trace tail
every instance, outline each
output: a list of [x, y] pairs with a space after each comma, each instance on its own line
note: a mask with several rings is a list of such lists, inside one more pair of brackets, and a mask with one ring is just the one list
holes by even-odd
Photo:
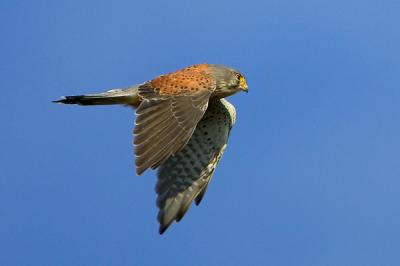
[[89, 105], [106, 105], [121, 104], [130, 105], [137, 108], [140, 103], [140, 98], [138, 94], [138, 86], [134, 86], [124, 89], [115, 89], [107, 91], [103, 93], [82, 95], [72, 96], [65, 96], [60, 99], [52, 102], [57, 103], [68, 104]]

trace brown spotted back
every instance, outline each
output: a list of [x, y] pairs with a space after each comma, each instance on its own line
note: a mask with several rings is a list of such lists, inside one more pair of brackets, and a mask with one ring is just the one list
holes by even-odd
[[154, 79], [148, 83], [153, 89], [153, 90], [161, 95], [165, 95], [166, 96], [192, 94], [197, 92], [206, 91], [213, 91], [215, 88], [215, 80], [211, 74], [211, 70], [208, 64], [199, 64], [197, 65], [191, 66], [177, 71], [175, 72], [160, 76]]

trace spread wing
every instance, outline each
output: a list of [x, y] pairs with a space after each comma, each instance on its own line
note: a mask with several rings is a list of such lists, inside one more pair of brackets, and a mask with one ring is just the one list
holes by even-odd
[[197, 206], [201, 201], [220, 158], [225, 150], [230, 130], [235, 120], [235, 112], [233, 106], [229, 104], [225, 99], [211, 101], [209, 107], [202, 120], [198, 124], [192, 136], [186, 146], [179, 152], [170, 157], [158, 170], [158, 180], [156, 190], [158, 195], [157, 200], [157, 205], [159, 209], [158, 219], [160, 224], [160, 235], [164, 232], [174, 220], [180, 221], [194, 200]]
[[164, 161], [184, 147], [192, 135], [197, 124], [203, 116], [207, 108], [209, 99], [215, 87], [215, 83], [213, 83], [211, 78], [204, 72], [200, 72], [197, 70], [185, 70], [180, 72], [176, 72], [165, 76], [161, 76], [154, 80], [139, 86], [138, 91], [139, 96], [143, 99], [136, 112], [136, 125], [134, 131], [134, 138], [137, 173], [140, 174], [150, 167], [154, 169], [161, 165]]

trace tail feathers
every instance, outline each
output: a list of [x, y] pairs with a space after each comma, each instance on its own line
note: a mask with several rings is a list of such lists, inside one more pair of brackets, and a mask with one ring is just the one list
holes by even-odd
[[105, 105], [122, 104], [131, 105], [137, 107], [140, 103], [140, 99], [138, 95], [138, 87], [134, 86], [126, 89], [114, 89], [103, 93], [82, 95], [70, 96], [65, 96], [60, 99], [52, 102], [57, 103], [68, 104], [89, 105]]

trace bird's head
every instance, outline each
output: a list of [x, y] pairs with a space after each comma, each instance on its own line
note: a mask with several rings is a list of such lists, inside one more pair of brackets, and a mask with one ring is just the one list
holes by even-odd
[[248, 86], [245, 77], [238, 71], [234, 69], [220, 65], [211, 65], [212, 70], [212, 74], [214, 75], [216, 82], [216, 89], [213, 94], [217, 97], [226, 97], [235, 94], [236, 92], [243, 91], [248, 92]]

